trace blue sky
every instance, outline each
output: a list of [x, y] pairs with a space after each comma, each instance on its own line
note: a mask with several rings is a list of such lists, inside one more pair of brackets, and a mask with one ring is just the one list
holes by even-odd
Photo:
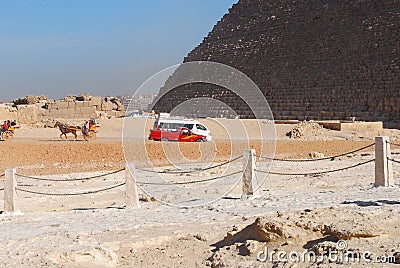
[[0, 93], [0, 100], [10, 100], [19, 96], [44, 94], [53, 98], [59, 98], [69, 94], [88, 92], [94, 95], [116, 95], [130, 93], [149, 77], [162, 69], [181, 62], [186, 54], [202, 41], [215, 24], [237, 0], [59, 0], [0, 0]]

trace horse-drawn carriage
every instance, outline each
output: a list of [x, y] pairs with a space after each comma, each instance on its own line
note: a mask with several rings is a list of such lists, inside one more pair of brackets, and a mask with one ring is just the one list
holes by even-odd
[[96, 139], [97, 127], [99, 127], [99, 125], [95, 123], [89, 124], [89, 128], [87, 125], [88, 124], [83, 125], [81, 129], [85, 140], [88, 141], [94, 140]]
[[97, 128], [100, 126], [92, 120], [86, 122], [83, 126], [74, 126], [66, 124], [63, 124], [59, 122], [56, 122], [54, 127], [58, 127], [61, 132], [60, 137], [62, 139], [63, 134], [67, 140], [68, 139], [66, 134], [72, 133], [75, 137], [75, 141], [77, 138], [77, 134], [75, 134], [79, 131], [81, 131], [83, 136], [86, 141], [91, 141], [96, 139]]
[[20, 127], [20, 126], [14, 123], [9, 128], [8, 126], [8, 130], [4, 130], [2, 127], [0, 130], [0, 140], [5, 141], [11, 141], [13, 138], [15, 129], [21, 128]]

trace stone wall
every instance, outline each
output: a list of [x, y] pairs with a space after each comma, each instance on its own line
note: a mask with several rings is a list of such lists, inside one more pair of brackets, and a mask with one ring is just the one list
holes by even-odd
[[81, 95], [77, 96], [68, 96], [61, 100], [54, 100], [48, 99], [44, 96], [29, 96], [17, 99], [13, 101], [13, 104], [3, 104], [0, 108], [0, 120], [14, 119], [23, 124], [34, 124], [51, 120], [74, 119], [105, 118], [109, 118], [120, 117], [124, 115], [124, 108], [120, 101], [117, 98], [109, 97], [104, 98], [87, 95]]
[[[331, 0], [309, 1], [240, 0], [215, 26], [203, 42], [189, 53], [183, 62], [198, 61], [213, 61], [229, 65], [248, 75], [259, 87], [267, 99], [275, 118], [280, 120], [309, 118], [319, 120], [337, 119], [342, 120], [354, 116], [357, 120], [376, 121], [374, 120], [395, 121], [400, 119], [400, 0]], [[199, 84], [189, 84], [175, 89], [162, 98], [156, 100], [154, 109], [159, 112], [168, 112], [178, 104], [195, 96], [206, 96], [218, 99], [229, 104], [242, 117], [252, 117], [252, 114], [239, 98], [225, 89]], [[218, 108], [209, 107], [218, 116]]]
[[84, 118], [109, 117], [121, 117], [124, 113], [124, 108], [120, 101], [116, 98], [112, 98], [108, 97], [103, 99], [102, 97], [96, 97], [85, 95], [78, 96], [68, 96], [63, 99], [65, 100], [51, 100], [47, 101], [44, 107], [45, 108], [44, 115], [47, 118], [62, 118], [67, 119], [80, 118]]
[[17, 109], [10, 104], [0, 104], [0, 123], [3, 123], [4, 120], [15, 119], [17, 114]]

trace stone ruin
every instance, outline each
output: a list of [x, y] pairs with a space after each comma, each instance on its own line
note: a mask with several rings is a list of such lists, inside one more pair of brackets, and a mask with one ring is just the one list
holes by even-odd
[[[240, 70], [252, 79], [259, 87], [268, 101], [275, 119], [280, 120], [347, 120], [352, 117], [356, 120], [394, 122], [400, 123], [400, 0], [368, 0], [352, 1], [332, 0], [310, 1], [239, 0], [215, 26], [205, 39], [185, 57], [184, 62], [199, 61], [211, 61], [225, 64]], [[207, 84], [192, 84], [177, 87], [153, 103], [156, 112], [169, 112], [180, 103], [195, 97], [210, 97], [226, 103], [242, 118], [252, 118], [253, 114], [247, 105], [237, 96], [227, 89]], [[217, 106], [209, 106], [210, 114], [218, 117], [225, 112]], [[170, 83], [179, 73], [179, 69], [168, 79], [166, 84]]]
[[91, 96], [87, 94], [83, 94], [78, 96], [74, 96], [70, 95], [60, 100], [49, 99], [45, 96], [29, 96], [22, 98], [16, 99], [11, 103], [2, 104], [0, 108], [0, 118], [4, 120], [7, 119], [14, 119], [23, 124], [39, 124], [45, 122], [57, 120], [72, 119], [106, 118], [117, 118], [124, 115], [124, 107], [118, 98], [112, 97], [105, 97]]

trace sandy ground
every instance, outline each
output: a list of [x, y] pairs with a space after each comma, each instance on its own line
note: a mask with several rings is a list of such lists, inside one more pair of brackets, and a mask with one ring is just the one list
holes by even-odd
[[[44, 196], [18, 191], [18, 205], [21, 215], [0, 215], [1, 232], [0, 253], [0, 267], [201, 267], [334, 267], [338, 266], [359, 267], [396, 267], [396, 264], [382, 263], [380, 256], [393, 256], [400, 252], [400, 237], [398, 233], [400, 205], [400, 190], [399, 185], [400, 165], [394, 163], [394, 180], [390, 188], [374, 187], [374, 163], [370, 163], [349, 170], [321, 175], [303, 176], [287, 176], [256, 174], [261, 187], [255, 200], [241, 200], [240, 174], [210, 183], [187, 185], [171, 190], [167, 187], [143, 184], [140, 191], [141, 209], [125, 208], [124, 186], [100, 193], [74, 196]], [[50, 193], [80, 193], [117, 185], [124, 182], [124, 172], [89, 180], [84, 178], [106, 173], [123, 168], [125, 163], [122, 141], [122, 120], [102, 120], [97, 141], [92, 142], [76, 141], [60, 141], [56, 129], [38, 129], [24, 126], [17, 131], [13, 142], [0, 142], [1, 172], [7, 167], [16, 167], [19, 174], [38, 176], [45, 179], [77, 179], [69, 182], [40, 181], [17, 177], [20, 188], [32, 191]], [[146, 148], [147, 156], [137, 153], [137, 166], [149, 167], [149, 161], [156, 165], [157, 170], [171, 170], [168, 164], [184, 157], [191, 160], [213, 153], [213, 165], [242, 154], [243, 148], [252, 147], [259, 153], [263, 145], [257, 139], [258, 133], [249, 131], [250, 143], [239, 139], [229, 142], [226, 132], [233, 123], [225, 129], [215, 122], [210, 122], [214, 143], [186, 144], [132, 141], [132, 148]], [[312, 152], [327, 156], [346, 152], [371, 144], [375, 135], [389, 135], [394, 142], [400, 139], [399, 130], [356, 132], [342, 132], [319, 129], [307, 132], [305, 138], [291, 139], [284, 135], [296, 125], [277, 125], [276, 156], [284, 158], [308, 158]], [[347, 247], [341, 251], [371, 252], [371, 256], [358, 262], [326, 259], [308, 262], [256, 260], [258, 253], [262, 250], [292, 252], [334, 250], [338, 241], [345, 241]], [[275, 172], [303, 173], [346, 167], [375, 158], [373, 148], [331, 160], [312, 162], [273, 162], [271, 169]], [[191, 174], [165, 175], [168, 180], [175, 182], [189, 181], [215, 177], [242, 170], [242, 159], [228, 165]], [[161, 203], [170, 202], [174, 204], [207, 201], [223, 197], [202, 207], [182, 208]], [[137, 180], [141, 182], [156, 180], [156, 174], [137, 170]], [[269, 163], [258, 161], [258, 169], [267, 170]], [[254, 122], [244, 121], [246, 130], [254, 128]], [[180, 157], [167, 153], [178, 148], [181, 153]], [[184, 166], [190, 170], [199, 165], [200, 161]], [[393, 147], [394, 158], [400, 157], [398, 148]], [[157, 200], [151, 199], [143, 190], [156, 196]], [[225, 189], [232, 190], [224, 196]], [[0, 190], [0, 200], [5, 198]], [[258, 225], [253, 224], [259, 218]], [[0, 189], [3, 183], [0, 178]]]
[[[266, 144], [259, 144], [259, 132], [253, 131], [257, 126], [254, 120], [243, 120], [249, 136], [248, 143], [245, 138], [230, 137], [226, 134], [226, 129], [240, 129], [238, 121], [226, 120], [228, 122], [205, 121], [206, 125], [212, 130], [213, 142], [200, 144], [186, 143], [182, 144], [172, 143], [161, 144], [158, 142], [143, 140], [122, 141], [123, 119], [115, 119], [111, 120], [100, 120], [101, 125], [97, 140], [90, 142], [84, 142], [82, 135], [78, 135], [78, 140], [74, 142], [73, 137], [70, 133], [68, 141], [60, 139], [58, 130], [53, 128], [36, 128], [24, 126], [16, 131], [13, 142], [0, 142], [0, 172], [4, 172], [4, 168], [17, 168], [27, 174], [64, 174], [62, 173], [120, 169], [125, 165], [124, 145], [130, 145], [125, 148], [128, 153], [131, 148], [134, 155], [133, 160], [142, 164], [149, 160], [158, 165], [167, 165], [166, 158], [175, 158], [171, 154], [177, 147], [183, 156], [190, 158], [199, 158], [199, 151], [204, 151], [203, 155], [212, 154], [216, 161], [223, 161], [243, 154], [243, 150], [247, 148], [255, 148], [258, 154], [265, 154], [272, 151], [260, 151]], [[347, 152], [371, 144], [377, 135], [389, 135], [392, 141], [400, 140], [400, 131], [396, 130], [373, 131], [356, 133], [335, 131], [324, 129], [313, 132], [306, 132], [306, 137], [299, 139], [291, 139], [284, 134], [293, 129], [296, 125], [276, 125], [276, 145], [275, 154], [280, 157], [293, 158], [307, 158], [310, 152], [318, 152], [328, 156]], [[147, 122], [138, 118], [137, 129], [144, 129], [140, 133], [147, 133], [153, 122]], [[138, 148], [145, 149], [142, 153], [137, 153]], [[79, 124], [79, 120], [71, 123]], [[229, 135], [235, 136], [235, 133], [229, 133]]]

